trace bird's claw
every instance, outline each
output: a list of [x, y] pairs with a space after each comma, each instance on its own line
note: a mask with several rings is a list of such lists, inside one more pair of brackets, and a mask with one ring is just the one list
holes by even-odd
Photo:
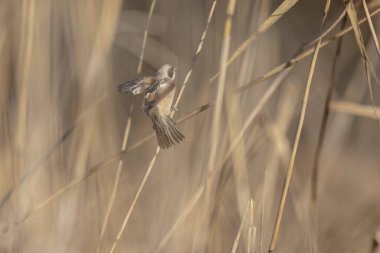
[[179, 108], [178, 107], [173, 105], [172, 107], [171, 105], [171, 110], [174, 111], [179, 111]]

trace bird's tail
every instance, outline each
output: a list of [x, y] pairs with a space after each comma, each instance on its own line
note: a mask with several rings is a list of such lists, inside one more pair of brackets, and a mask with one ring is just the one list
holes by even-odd
[[139, 94], [145, 89], [144, 84], [144, 80], [141, 78], [136, 78], [138, 79], [134, 79], [122, 84], [118, 85], [118, 88], [119, 92], [123, 93], [132, 92], [134, 95]]
[[153, 126], [154, 131], [155, 129], [157, 139], [159, 146], [163, 149], [168, 148], [180, 142], [185, 138], [183, 134], [176, 128], [175, 124], [171, 118], [166, 115], [162, 114], [158, 115], [156, 115], [152, 118]]

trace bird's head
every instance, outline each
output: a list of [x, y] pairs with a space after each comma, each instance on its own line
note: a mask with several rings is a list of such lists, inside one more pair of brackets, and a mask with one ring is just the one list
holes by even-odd
[[168, 78], [172, 80], [176, 79], [175, 78], [176, 72], [176, 68], [169, 64], [166, 64], [162, 66], [157, 70], [157, 76], [160, 78]]

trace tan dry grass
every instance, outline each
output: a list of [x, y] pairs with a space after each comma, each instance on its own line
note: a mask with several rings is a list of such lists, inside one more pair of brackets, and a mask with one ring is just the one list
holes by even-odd
[[[218, 3], [212, 21], [199, 42], [210, 8], [216, 1], [186, 0], [103, 1], [21, 1], [0, 1], [0, 206], [0, 252], [104, 252], [118, 239], [114, 252], [197, 252], [198, 245], [207, 252], [266, 252], [269, 246], [277, 208], [280, 201], [285, 168], [289, 163], [292, 139], [298, 135], [295, 116], [301, 107], [305, 117], [292, 180], [276, 248], [279, 252], [309, 252], [313, 241], [318, 252], [370, 252], [374, 232], [379, 230], [378, 177], [378, 126], [371, 119], [375, 119], [378, 88], [362, 84], [377, 79], [379, 62], [377, 41], [379, 0], [366, 1], [332, 2], [324, 30], [319, 31], [322, 3], [315, 1], [236, 1], [235, 14], [229, 17], [231, 55], [221, 48], [228, 1]], [[140, 99], [117, 95], [115, 85], [136, 75], [136, 68], [144, 75], [163, 63], [177, 64], [179, 80], [184, 80], [176, 104], [181, 100], [178, 123], [187, 140], [180, 145], [154, 156], [156, 145], [149, 122], [139, 108]], [[323, 111], [328, 105], [332, 112], [324, 124], [325, 138], [319, 152], [317, 227], [312, 226], [313, 219], [308, 214], [313, 160]], [[310, 67], [304, 60], [320, 50], [306, 111], [298, 96]], [[205, 173], [211, 160], [215, 174], [209, 208], [205, 209]], [[218, 88], [209, 80], [218, 78], [220, 72], [224, 88], [221, 99], [214, 101]], [[336, 54], [332, 45], [342, 37], [344, 41], [336, 68]], [[347, 9], [352, 24], [339, 31], [338, 25], [346, 14]], [[336, 76], [334, 94], [327, 95], [330, 76]], [[207, 237], [198, 232], [206, 223]], [[210, 137], [215, 130], [218, 138]], [[251, 203], [245, 213], [247, 200]]]

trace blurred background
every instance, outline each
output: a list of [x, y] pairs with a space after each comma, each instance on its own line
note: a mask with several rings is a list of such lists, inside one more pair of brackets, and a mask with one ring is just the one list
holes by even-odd
[[[215, 130], [212, 125], [218, 80], [208, 81], [219, 70], [221, 50], [228, 0], [217, 1], [199, 57], [192, 62], [213, 2], [209, 0], [157, 0], [152, 9], [152, 0], [71, 0], [67, 1], [33, 0], [0, 0], [0, 252], [113, 252], [150, 252], [234, 252], [233, 245], [240, 226], [241, 230], [236, 252], [268, 252], [290, 156], [293, 146], [311, 61], [311, 55], [295, 61], [289, 61], [298, 54], [313, 48], [314, 44], [307, 44], [319, 36], [325, 1], [284, 1], [287, 6], [276, 23], [258, 35], [229, 67], [227, 71], [215, 164], [210, 178], [208, 165], [214, 140], [210, 137]], [[332, 40], [319, 51], [302, 133], [275, 251], [280, 252], [377, 252], [376, 235], [380, 230], [380, 131], [373, 108], [363, 60], [352, 30], [340, 37], [341, 49], [337, 55], [338, 39]], [[179, 130], [187, 137], [182, 143], [159, 153], [137, 199], [136, 194], [157, 148], [150, 120], [145, 116], [141, 107], [143, 97], [117, 93], [117, 85], [141, 75], [149, 75], [166, 62], [177, 66], [176, 85], [181, 88], [187, 71], [195, 63], [175, 117]], [[277, 0], [237, 0], [232, 22], [230, 56], [248, 39], [283, 1]], [[331, 38], [352, 24], [345, 14], [346, 5], [343, 1], [332, 1], [323, 31], [333, 27], [323, 40]], [[326, 98], [331, 82], [334, 88], [319, 159], [316, 198], [312, 198], [313, 174]], [[368, 22], [364, 22], [360, 27], [366, 52], [375, 73], [379, 74], [379, 57]], [[150, 9], [152, 10], [141, 73], [137, 71]], [[359, 20], [366, 17], [363, 1], [352, 1]], [[375, 105], [380, 103], [380, 88], [371, 74]], [[366, 0], [369, 13], [378, 11], [380, 0]], [[126, 152], [120, 153], [128, 119], [130, 123]], [[375, 34], [379, 34], [380, 18], [375, 14], [372, 19]], [[284, 67], [264, 80], [260, 78], [284, 62]], [[229, 149], [240, 133], [243, 137], [230, 153]], [[123, 222], [129, 210], [129, 217], [121, 233]], [[251, 113], [256, 113], [254, 120], [248, 124]], [[247, 89], [235, 91], [246, 84], [251, 84]]]

